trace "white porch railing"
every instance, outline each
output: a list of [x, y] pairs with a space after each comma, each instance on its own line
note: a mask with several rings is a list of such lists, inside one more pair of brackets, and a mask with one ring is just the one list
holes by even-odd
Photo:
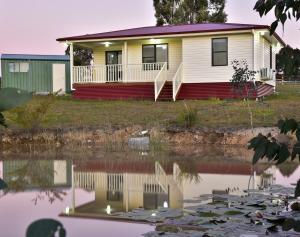
[[183, 63], [181, 63], [178, 69], [173, 78], [173, 100], [176, 101], [176, 98], [182, 83], [183, 77]]
[[166, 63], [146, 63], [142, 64], [130, 64], [126, 65], [122, 64], [106, 65], [82, 66], [73, 66], [73, 83], [77, 84], [84, 83], [96, 83], [119, 82], [154, 82], [157, 76], [165, 64]]
[[157, 101], [159, 95], [164, 86], [164, 85], [167, 80], [167, 63], [163, 63], [165, 64], [161, 67], [161, 69], [157, 75], [154, 81], [156, 83], [154, 84], [155, 90], [155, 101]]

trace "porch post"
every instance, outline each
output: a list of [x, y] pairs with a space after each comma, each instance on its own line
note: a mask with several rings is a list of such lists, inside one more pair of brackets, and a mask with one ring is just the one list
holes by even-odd
[[123, 63], [123, 68], [124, 82], [127, 82], [128, 78], [127, 79], [128, 73], [128, 48], [127, 41], [124, 41], [124, 52], [123, 56], [124, 55], [123, 61], [122, 65]]
[[72, 92], [73, 88], [73, 74], [74, 58], [74, 54], [73, 43], [68, 44], [70, 45], [70, 53], [69, 51], [70, 57], [70, 85], [71, 83], [70, 87]]

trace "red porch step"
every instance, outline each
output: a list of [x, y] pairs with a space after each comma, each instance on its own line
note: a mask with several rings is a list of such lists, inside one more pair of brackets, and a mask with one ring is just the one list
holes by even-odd
[[164, 86], [159, 95], [158, 100], [161, 101], [171, 101], [173, 98], [173, 89], [172, 82], [166, 82]]

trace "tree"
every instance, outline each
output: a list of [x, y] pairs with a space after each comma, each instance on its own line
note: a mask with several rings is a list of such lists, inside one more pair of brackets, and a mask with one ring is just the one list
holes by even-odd
[[[74, 55], [74, 66], [86, 66], [90, 65], [91, 61], [93, 58], [93, 53], [92, 49], [84, 48], [77, 45], [72, 46], [75, 48], [73, 49]], [[70, 55], [70, 47], [69, 45], [65, 52], [66, 55]]]
[[230, 82], [233, 89], [238, 95], [239, 97], [243, 98], [247, 105], [247, 107], [250, 119], [250, 123], [252, 131], [253, 131], [253, 114], [252, 109], [250, 105], [249, 99], [253, 97], [254, 96], [255, 88], [255, 83], [254, 81], [256, 72], [249, 69], [249, 67], [247, 61], [243, 60], [242, 61], [234, 60], [232, 63], [234, 73]]
[[291, 20], [292, 16], [297, 22], [300, 18], [300, 1], [298, 0], [258, 0], [255, 5], [253, 9], [259, 12], [260, 16], [267, 15], [274, 7], [274, 13], [276, 20], [272, 23], [271, 28], [271, 33], [272, 35], [275, 31], [280, 21], [284, 27], [284, 25], [287, 19]]
[[[254, 152], [252, 163], [255, 164], [262, 159], [266, 159], [270, 162], [275, 162], [276, 166], [285, 162], [291, 157], [292, 161], [293, 161], [298, 157], [300, 163], [300, 123], [293, 119], [286, 119], [278, 121], [278, 125], [281, 134], [290, 134], [295, 135], [296, 141], [290, 152], [289, 147], [287, 144], [281, 143], [271, 134], [266, 135], [260, 134], [249, 141], [249, 145], [248, 149], [252, 149]], [[296, 186], [295, 193], [296, 198], [300, 196], [300, 178]]]
[[292, 79], [292, 78], [296, 79], [300, 72], [300, 50], [298, 49], [294, 49], [288, 45], [280, 50], [279, 54], [277, 56], [277, 67], [284, 70], [284, 74], [288, 79]]
[[184, 23], [189, 24], [207, 22], [227, 22], [227, 15], [224, 10], [225, 8], [226, 0], [154, 0], [153, 3], [155, 10], [155, 16], [157, 20], [157, 26], [165, 25], [167, 24], [171, 25], [182, 24]]

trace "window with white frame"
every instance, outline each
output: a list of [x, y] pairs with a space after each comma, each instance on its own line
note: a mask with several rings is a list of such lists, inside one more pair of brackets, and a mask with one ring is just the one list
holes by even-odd
[[212, 41], [212, 66], [228, 66], [228, 38], [213, 38]]
[[[165, 63], [167, 63], [168, 66], [168, 44], [166, 43], [162, 44], [155, 44], [143, 45], [142, 48], [142, 60], [143, 64]], [[156, 65], [155, 70], [160, 69], [161, 66], [160, 65]]]
[[28, 72], [29, 70], [29, 63], [25, 62], [18, 63], [14, 62], [13, 63], [9, 63], [9, 72], [13, 73], [20, 72]]

